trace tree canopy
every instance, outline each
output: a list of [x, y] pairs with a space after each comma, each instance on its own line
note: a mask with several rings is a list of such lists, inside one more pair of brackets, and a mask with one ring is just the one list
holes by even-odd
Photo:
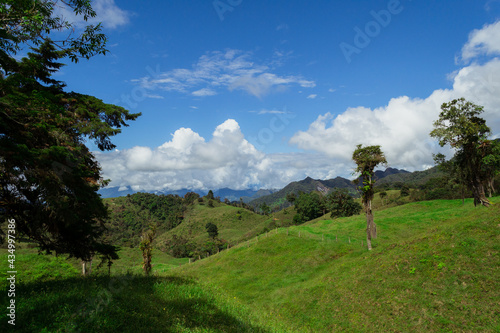
[[475, 205], [480, 204], [488, 207], [490, 204], [485, 195], [484, 184], [491, 176], [495, 167], [495, 158], [490, 159], [486, 157], [494, 152], [494, 144], [488, 138], [491, 129], [486, 125], [486, 121], [478, 116], [483, 112], [483, 107], [475, 104], [462, 98], [446, 103], [442, 103], [439, 119], [434, 122], [434, 130], [429, 134], [433, 137], [438, 139], [441, 146], [450, 145], [455, 151], [455, 162], [460, 170], [459, 174], [473, 193]]
[[[116, 255], [114, 247], [103, 243], [100, 238], [104, 230], [104, 221], [108, 212], [96, 190], [108, 183], [102, 178], [100, 166], [85, 144], [85, 140], [92, 140], [100, 150], [110, 150], [114, 148], [111, 137], [119, 133], [122, 126], [127, 126], [127, 121], [135, 120], [140, 114], [133, 114], [121, 107], [105, 103], [96, 97], [65, 91], [65, 84], [52, 77], [63, 65], [64, 58], [74, 61], [105, 52], [106, 37], [100, 33], [100, 26], [87, 26], [81, 34], [74, 38], [71, 24], [53, 13], [56, 5], [66, 5], [85, 19], [96, 15], [88, 1], [63, 1], [1, 1], [0, 8], [0, 212], [3, 224], [7, 217], [16, 219], [17, 232], [35, 242], [46, 252], [65, 253], [88, 261], [96, 252], [112, 257]], [[26, 47], [31, 49], [20, 61], [15, 57], [16, 53]], [[66, 31], [69, 35], [61, 41], [55, 41], [50, 38], [55, 32], [58, 37]]]

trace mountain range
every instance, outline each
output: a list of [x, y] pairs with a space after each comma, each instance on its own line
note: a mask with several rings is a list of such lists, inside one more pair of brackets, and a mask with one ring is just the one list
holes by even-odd
[[[347, 188], [354, 194], [356, 186], [351, 180], [341, 177], [325, 180], [313, 179], [308, 177], [303, 180], [292, 182], [281, 189], [263, 189], [257, 190], [251, 189], [239, 190], [235, 190], [228, 188], [213, 190], [214, 196], [231, 201], [243, 201], [257, 207], [264, 203], [270, 206], [286, 206], [286, 194], [293, 193], [297, 194], [300, 191], [307, 192], [318, 191], [326, 195], [332, 188]], [[424, 179], [434, 175], [434, 171], [411, 172], [393, 168], [387, 168], [385, 171], [379, 170], [375, 172], [376, 179], [380, 180], [380, 184], [392, 184], [396, 182], [412, 182], [413, 178]], [[124, 196], [138, 192], [129, 187], [125, 188], [112, 187], [101, 189], [99, 192], [103, 198], [110, 198]], [[172, 194], [182, 196], [189, 192], [195, 192], [202, 196], [207, 194], [208, 190], [184, 189], [178, 190], [156, 191], [148, 192], [160, 195]], [[384, 183], [381, 179], [387, 179]]]

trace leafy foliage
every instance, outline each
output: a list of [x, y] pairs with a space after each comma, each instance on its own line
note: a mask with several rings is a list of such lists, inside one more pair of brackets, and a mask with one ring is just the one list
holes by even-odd
[[165, 241], [165, 245], [167, 252], [171, 255], [176, 258], [184, 258], [191, 257], [196, 247], [196, 245], [186, 237], [179, 235], [174, 234], [171, 238]]
[[110, 199], [105, 199], [110, 211], [109, 218], [106, 222], [106, 226], [108, 230], [105, 234], [108, 240], [114, 244], [134, 247], [138, 245], [142, 230], [153, 224], [157, 226], [159, 232], [164, 232], [172, 229], [179, 225], [183, 221], [185, 212], [192, 203], [193, 197], [189, 196], [185, 199], [176, 195], [159, 195], [148, 193], [136, 193], [126, 197]]
[[[64, 91], [65, 84], [51, 77], [63, 66], [61, 60], [68, 58], [75, 62], [80, 58], [89, 58], [97, 54], [105, 54], [106, 37], [100, 31], [100, 26], [88, 25], [81, 34], [75, 34], [72, 24], [56, 14], [56, 6], [62, 6], [87, 20], [96, 15], [89, 1], [69, 1], [5, 0], [0, 2], [0, 211], [2, 224], [6, 216], [16, 219], [18, 232], [36, 243], [46, 252], [65, 253], [88, 261], [96, 252], [111, 258], [116, 257], [116, 248], [100, 241], [104, 228], [104, 222], [108, 212], [96, 191], [108, 183], [101, 178], [99, 165], [84, 143], [85, 139], [90, 139], [102, 150], [109, 150], [114, 148], [110, 138], [121, 132], [120, 127], [127, 126], [127, 121], [134, 120], [141, 114], [132, 114], [120, 107], [104, 103], [95, 97]], [[58, 37], [67, 32], [69, 37], [55, 42], [51, 37], [55, 32]], [[29, 47], [30, 51], [20, 61], [15, 55]]]
[[[56, 15], [56, 7], [63, 7], [81, 17], [86, 21], [90, 18], [97, 16], [92, 7], [91, 2], [79, 0], [69, 1], [10, 0], [1, 0], [0, 5], [0, 64], [3, 69], [12, 63], [12, 57], [26, 45], [37, 47], [49, 41], [54, 47], [64, 51], [65, 55], [75, 62], [80, 58], [88, 59], [97, 54], [107, 54], [105, 46], [107, 39], [105, 35], [101, 33], [101, 25], [87, 25], [81, 34], [74, 34], [74, 24], [68, 21], [61, 15]], [[67, 38], [57, 41], [51, 41], [50, 35], [57, 32], [68, 32]]]
[[217, 225], [214, 224], [210, 222], [206, 224], [205, 227], [210, 238], [214, 239], [217, 238], [218, 234], [218, 230]]
[[301, 192], [298, 196], [295, 201], [295, 208], [297, 213], [293, 219], [294, 224], [301, 224], [303, 223], [319, 217], [326, 213], [326, 209], [324, 197], [320, 194], [316, 192], [306, 193]]
[[[455, 156], [456, 164], [459, 168], [461, 177], [473, 193], [475, 205], [480, 204], [487, 206], [491, 205], [485, 196], [484, 183], [488, 178], [493, 179], [488, 173], [489, 169], [485, 164], [483, 159], [487, 156], [492, 144], [487, 138], [490, 133], [490, 129], [486, 124], [485, 120], [478, 116], [483, 112], [483, 107], [461, 98], [442, 105], [439, 119], [434, 122], [434, 129], [429, 135], [438, 139], [441, 146], [449, 145], [456, 150]], [[495, 163], [490, 165], [493, 169]]]
[[358, 202], [354, 201], [353, 197], [349, 193], [347, 189], [336, 189], [327, 195], [326, 199], [328, 208], [331, 213], [332, 218], [342, 217], [346, 217], [359, 214], [362, 210], [362, 206]]

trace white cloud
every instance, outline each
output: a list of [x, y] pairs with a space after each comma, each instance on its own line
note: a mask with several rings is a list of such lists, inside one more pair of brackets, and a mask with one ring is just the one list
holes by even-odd
[[145, 97], [155, 99], [164, 99], [164, 97], [159, 95], [153, 94], [146, 94]]
[[55, 16], [62, 16], [76, 27], [78, 28], [82, 28], [90, 24], [97, 25], [95, 24], [102, 23], [103, 28], [113, 29], [128, 24], [130, 20], [130, 13], [120, 8], [116, 5], [114, 0], [96, 0], [92, 2], [92, 7], [96, 13], [96, 17], [90, 17], [86, 22], [81, 15], [77, 16], [75, 14], [72, 10], [61, 2], [56, 5], [54, 12]]
[[195, 92], [190, 93], [196, 96], [208, 96], [217, 94], [218, 89], [225, 88], [231, 90], [241, 90], [260, 98], [269, 93], [281, 91], [292, 85], [297, 85], [301, 87], [310, 88], [315, 86], [315, 82], [294, 75], [282, 76], [270, 72], [271, 68], [266, 65], [259, 65], [250, 60], [251, 54], [236, 50], [228, 50], [224, 52], [217, 51], [208, 53], [200, 57], [191, 69], [179, 68], [157, 74], [153, 77], [145, 77], [131, 81], [138, 82], [144, 89], [172, 91], [188, 93], [195, 88]]
[[307, 96], [307, 99], [315, 99], [317, 96], [317, 94], [311, 94]]
[[462, 50], [462, 59], [466, 61], [470, 60], [482, 54], [490, 56], [500, 54], [500, 21], [489, 25], [485, 25], [482, 29], [477, 29], [472, 32], [469, 36], [469, 40], [464, 46]]
[[290, 27], [286, 24], [281, 24], [277, 26], [276, 31], [284, 30], [288, 30], [289, 28]]
[[[386, 106], [373, 109], [363, 107], [349, 108], [336, 116], [329, 113], [320, 116], [310, 125], [308, 130], [297, 132], [289, 141], [302, 149], [320, 152], [349, 165], [356, 144], [381, 145], [391, 166], [415, 170], [421, 170], [432, 165], [432, 154], [440, 148], [429, 136], [434, 120], [438, 119], [441, 104], [456, 98], [463, 97], [485, 107], [485, 111], [482, 115], [492, 129], [493, 136], [498, 136], [500, 132], [500, 59], [494, 58], [480, 65], [474, 62], [451, 75], [453, 89], [436, 90], [428, 97], [424, 99], [412, 98], [405, 96], [391, 99]], [[474, 32], [464, 49], [464, 59], [475, 60], [471, 57], [488, 56], [496, 52], [495, 46], [485, 41], [493, 41], [500, 36], [500, 24], [494, 24]]]
[[177, 190], [182, 188], [195, 189], [212, 189], [228, 187], [235, 189], [258, 188], [281, 188], [290, 182], [310, 176], [316, 178], [331, 178], [346, 170], [343, 165], [333, 163], [331, 158], [323, 155], [307, 153], [265, 154], [257, 149], [245, 139], [238, 123], [232, 119], [228, 119], [214, 130], [211, 140], [206, 140], [190, 128], [181, 128], [175, 131], [171, 140], [156, 148], [144, 147], [134, 147], [130, 149], [108, 153], [94, 152], [103, 169], [103, 177], [111, 180], [110, 187], [117, 187], [122, 190], [129, 187], [137, 191]]
[[[485, 107], [484, 117], [491, 128], [494, 136], [500, 136], [500, 59], [492, 58], [479, 64], [470, 57], [471, 63], [449, 76], [454, 86], [450, 89], [435, 90], [429, 97], [422, 99], [404, 96], [391, 99], [387, 105], [378, 108], [352, 107], [337, 115], [330, 113], [319, 115], [307, 130], [297, 132], [289, 142], [300, 148], [316, 152], [296, 153], [266, 154], [258, 150], [246, 140], [237, 121], [229, 119], [217, 127], [208, 141], [190, 128], [180, 128], [173, 133], [171, 140], [156, 148], [140, 147], [108, 153], [94, 153], [103, 168], [103, 176], [112, 180], [110, 186], [148, 191], [185, 188], [194, 189], [213, 189], [227, 187], [238, 189], [253, 187], [280, 188], [292, 181], [309, 177], [324, 179], [340, 176], [349, 177], [353, 170], [352, 153], [357, 144], [370, 145], [381, 145], [391, 166], [413, 170], [421, 170], [433, 164], [432, 154], [441, 148], [429, 136], [433, 121], [437, 119], [441, 104], [456, 98], [463, 97]], [[267, 69], [258, 69], [236, 50], [217, 54], [218, 63], [210, 54], [191, 71], [176, 70], [164, 74], [162, 89], [184, 86], [187, 93], [195, 86], [201, 89], [200, 82], [215, 90], [219, 87], [229, 87], [233, 77], [227, 73], [241, 73], [242, 77], [263, 78], [274, 83], [269, 86], [296, 84], [304, 86], [298, 80], [271, 74], [263, 76]], [[492, 55], [491, 48], [478, 47], [474, 50], [475, 57]], [[497, 31], [486, 25], [483, 40], [496, 36]], [[265, 90], [258, 84], [254, 84], [255, 94], [264, 94]], [[283, 111], [263, 109], [258, 114], [279, 113]], [[469, 44], [473, 45], [474, 36], [483, 36], [484, 31], [477, 31], [470, 39]], [[250, 68], [256, 71], [253, 75], [247, 75]], [[230, 68], [226, 73], [219, 69]]]
[[207, 96], [212, 96], [217, 94], [214, 90], [207, 88], [202, 88], [202, 89], [192, 92], [192, 95], [200, 97]]
[[259, 111], [249, 111], [253, 113], [258, 113], [259, 115], [268, 114], [287, 114], [286, 107], [285, 110], [271, 110], [263, 109]]

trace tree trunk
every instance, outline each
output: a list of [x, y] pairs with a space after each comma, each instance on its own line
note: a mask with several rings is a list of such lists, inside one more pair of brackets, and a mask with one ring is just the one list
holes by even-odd
[[86, 274], [86, 262], [84, 261], [82, 261], [82, 275], [85, 276], [86, 276], [87, 272]]
[[377, 238], [376, 226], [374, 222], [374, 219], [373, 214], [371, 208], [371, 200], [365, 205], [366, 209], [367, 229], [367, 242], [368, 250], [372, 250], [371, 241], [373, 239]]
[[91, 275], [92, 267], [93, 257], [91, 257], [90, 264], [89, 268], [88, 275]]
[[490, 202], [487, 200], [482, 182], [476, 177], [472, 180], [472, 188], [474, 199], [474, 205], [480, 204], [486, 207], [490, 207]]
[[493, 177], [489, 177], [487, 181], [487, 186], [489, 194], [489, 198], [491, 198], [493, 194], [494, 193], [495, 193], [494, 183], [494, 179]]

